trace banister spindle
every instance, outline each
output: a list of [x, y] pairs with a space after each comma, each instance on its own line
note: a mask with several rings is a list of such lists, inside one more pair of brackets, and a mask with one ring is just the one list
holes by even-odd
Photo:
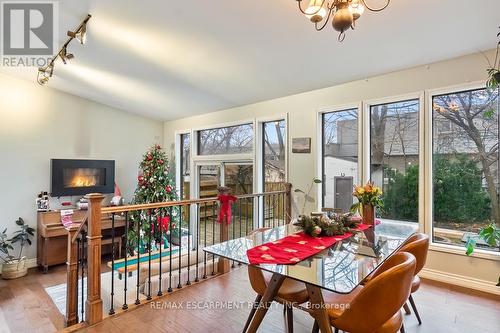
[[110, 292], [111, 300], [109, 314], [110, 315], [111, 315], [115, 314], [114, 305], [114, 274], [115, 252], [115, 213], [112, 213], [112, 219], [111, 234], [112, 254], [112, 261], [111, 265], [112, 269], [111, 274], [111, 294]]
[[66, 326], [70, 326], [76, 324], [78, 320], [78, 261], [79, 257], [78, 253], [79, 249], [79, 242], [73, 241], [74, 236], [78, 230], [78, 226], [72, 226], [65, 228], [68, 232], [67, 261], [66, 263], [67, 267], [67, 279], [66, 302], [66, 313], [65, 322]]
[[129, 222], [128, 215], [129, 211], [125, 212], [125, 235], [124, 233], [125, 239], [125, 246], [124, 267], [124, 302], [122, 306], [123, 311], [124, 310], [128, 309], [127, 298], [127, 289], [128, 267], [128, 260], [129, 246], [128, 242]]

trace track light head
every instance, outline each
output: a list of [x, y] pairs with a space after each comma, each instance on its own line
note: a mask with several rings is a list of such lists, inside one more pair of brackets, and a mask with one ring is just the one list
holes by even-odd
[[68, 60], [70, 60], [74, 58], [74, 55], [72, 53], [68, 53], [66, 47], [63, 47], [60, 52], [59, 55], [64, 64], [66, 64]]
[[41, 67], [38, 69], [37, 82], [41, 85], [43, 86], [47, 84], [50, 78], [52, 77], [54, 69], [54, 64], [52, 63], [48, 63], [50, 64], [44, 67]]
[[86, 22], [84, 23], [82, 23], [81, 27], [76, 31], [68, 31], [67, 34], [69, 37], [77, 39], [82, 45], [86, 43], [87, 37], [87, 35]]

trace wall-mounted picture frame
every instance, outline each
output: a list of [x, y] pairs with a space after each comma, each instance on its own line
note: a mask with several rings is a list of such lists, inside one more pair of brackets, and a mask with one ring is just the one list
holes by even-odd
[[292, 153], [311, 153], [311, 140], [310, 136], [305, 138], [292, 138]]

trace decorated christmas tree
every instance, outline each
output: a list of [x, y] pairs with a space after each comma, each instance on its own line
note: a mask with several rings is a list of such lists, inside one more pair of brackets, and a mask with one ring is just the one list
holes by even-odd
[[[140, 169], [137, 181], [138, 181], [132, 204], [143, 204], [178, 200], [177, 192], [175, 188], [175, 181], [170, 173], [170, 168], [168, 159], [165, 152], [162, 150], [160, 145], [153, 145], [144, 155], [139, 167]], [[159, 246], [165, 248], [169, 246], [167, 239], [167, 235], [170, 229], [174, 229], [179, 216], [179, 209], [176, 207], [167, 207], [165, 208], [138, 211], [131, 213], [130, 219], [133, 223], [129, 226], [128, 239], [128, 244], [129, 252], [135, 252], [144, 253], [148, 251], [150, 247]], [[149, 241], [151, 231], [151, 244]]]

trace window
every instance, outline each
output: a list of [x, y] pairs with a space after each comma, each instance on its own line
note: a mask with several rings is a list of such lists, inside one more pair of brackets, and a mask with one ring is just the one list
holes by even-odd
[[420, 104], [418, 99], [411, 100], [370, 106], [370, 178], [377, 186], [382, 187], [385, 209], [376, 211], [380, 216], [387, 219], [418, 222], [419, 164], [419, 112]]
[[275, 121], [267, 122], [262, 123], [263, 129], [263, 171], [264, 191], [272, 191], [281, 190], [281, 183], [285, 182], [286, 178], [286, 161], [285, 157], [286, 151], [286, 141], [285, 120], [279, 120]]
[[[477, 89], [432, 96], [433, 146], [433, 237], [434, 242], [458, 245], [463, 246], [469, 237], [474, 237], [481, 228], [493, 221], [498, 224], [500, 220], [500, 207], [498, 197], [498, 146], [499, 142], [498, 115], [499, 109], [498, 90]], [[453, 135], [442, 131], [440, 126], [444, 122], [449, 122], [453, 128]], [[499, 249], [490, 248], [482, 241], [478, 240], [478, 247], [498, 251]]]
[[253, 147], [253, 124], [244, 124], [242, 125], [234, 126], [203, 130], [198, 131], [198, 155], [212, 155], [235, 154], [245, 154], [252, 153]]
[[323, 152], [322, 160], [323, 170], [323, 207], [342, 209], [343, 213], [348, 211], [353, 203], [352, 191], [354, 183], [358, 183], [358, 109], [349, 109], [347, 110], [339, 111], [322, 114]]
[[181, 169], [180, 174], [180, 180], [181, 184], [180, 189], [180, 195], [181, 199], [185, 200], [190, 198], [190, 134], [181, 134], [180, 138], [181, 146], [180, 153], [181, 151], [180, 162]]

